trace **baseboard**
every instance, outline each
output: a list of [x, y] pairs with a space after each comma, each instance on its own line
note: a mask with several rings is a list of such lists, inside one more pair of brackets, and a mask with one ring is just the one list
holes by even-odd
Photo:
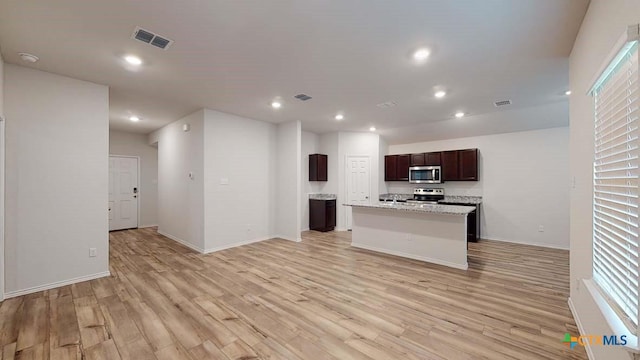
[[48, 290], [77, 283], [96, 279], [109, 276], [111, 275], [109, 271], [99, 273], [80, 277], [79, 277], [47, 284], [20, 290], [7, 292], [5, 294], [5, 299], [26, 295], [46, 290]]
[[259, 242], [272, 239], [275, 237], [262, 237], [264, 238], [260, 238], [244, 241], [224, 245], [217, 247], [206, 249], [205, 249], [204, 253], [207, 254], [211, 253], [241, 246]]
[[180, 238], [164, 232], [158, 229], [157, 233], [177, 242], [193, 250], [200, 253], [205, 253], [204, 249], [198, 247]]
[[272, 237], [274, 238], [278, 238], [294, 242], [301, 242], [302, 240], [300, 236], [294, 239], [294, 238], [287, 236], [280, 235], [276, 235]]
[[[582, 335], [586, 334], [586, 332], [578, 314], [575, 308], [571, 298], [569, 296], [568, 300], [568, 304], [571, 312], [576, 322], [576, 324], [580, 333], [580, 335]], [[585, 349], [589, 359], [591, 360], [595, 359], [595, 358], [590, 345], [590, 342], [586, 342], [585, 345]]]
[[404, 257], [412, 259], [440, 265], [446, 266], [463, 270], [468, 270], [468, 262], [463, 265], [441, 260], [417, 255], [404, 253], [399, 251], [393, 251], [386, 249], [379, 248], [355, 243], [352, 242], [351, 246], [354, 247], [397, 256]]
[[508, 243], [525, 245], [541, 247], [556, 249], [565, 250], [570, 250], [570, 247], [552, 245], [544, 243], [522, 242], [516, 242], [508, 240], [492, 238], [484, 236], [482, 236], [481, 239]]
[[153, 225], [139, 225], [138, 228], [145, 228], [156, 227], [159, 225], [155, 224], [151, 224]]

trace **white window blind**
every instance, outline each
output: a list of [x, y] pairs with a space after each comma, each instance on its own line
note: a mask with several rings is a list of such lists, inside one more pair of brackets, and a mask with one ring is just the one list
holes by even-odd
[[596, 83], [592, 93], [595, 99], [595, 140], [593, 208], [593, 278], [621, 318], [637, 334], [639, 319], [639, 222], [639, 157], [640, 153], [639, 126], [639, 88], [640, 78], [638, 70], [638, 41], [632, 41], [625, 44], [622, 49], [605, 70]]

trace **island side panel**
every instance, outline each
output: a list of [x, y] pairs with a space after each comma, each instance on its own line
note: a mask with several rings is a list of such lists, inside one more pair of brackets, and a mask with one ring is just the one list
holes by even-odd
[[467, 215], [446, 215], [420, 212], [402, 211], [391, 209], [353, 207], [352, 246], [375, 251], [419, 260], [465, 270], [468, 268], [467, 257]]

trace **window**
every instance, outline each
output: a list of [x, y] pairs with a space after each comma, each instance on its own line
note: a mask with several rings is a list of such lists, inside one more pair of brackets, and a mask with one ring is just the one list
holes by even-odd
[[621, 49], [614, 57], [596, 81], [591, 92], [595, 101], [595, 144], [593, 194], [593, 277], [610, 304], [629, 328], [637, 334], [640, 314], [638, 308], [639, 288], [639, 201], [640, 151], [639, 88], [640, 78], [638, 70], [638, 26], [630, 28], [631, 38], [626, 37]]

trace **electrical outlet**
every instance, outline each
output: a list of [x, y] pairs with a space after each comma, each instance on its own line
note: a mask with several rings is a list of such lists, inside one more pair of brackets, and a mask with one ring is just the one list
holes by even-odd
[[540, 232], [544, 232], [544, 227], [543, 225], [539, 225], [538, 230]]
[[90, 248], [89, 251], [89, 257], [96, 257], [97, 255], [97, 249], [95, 248]]

